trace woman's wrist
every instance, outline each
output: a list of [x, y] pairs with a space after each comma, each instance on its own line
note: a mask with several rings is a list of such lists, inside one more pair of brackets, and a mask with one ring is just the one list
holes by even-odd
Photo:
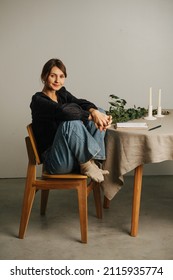
[[98, 109], [92, 108], [89, 109], [90, 114], [91, 114], [96, 110]]

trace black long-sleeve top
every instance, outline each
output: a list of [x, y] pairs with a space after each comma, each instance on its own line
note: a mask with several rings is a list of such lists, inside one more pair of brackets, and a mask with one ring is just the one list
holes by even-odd
[[32, 121], [33, 131], [37, 142], [38, 150], [40, 155], [52, 145], [58, 126], [62, 121], [75, 120], [81, 120], [85, 122], [88, 118], [89, 114], [89, 109], [93, 108], [97, 109], [97, 107], [92, 103], [84, 99], [79, 99], [74, 96], [69, 92], [67, 91], [65, 87], [63, 87], [56, 92], [58, 102], [54, 101], [42, 92], [38, 92], [33, 95], [32, 100], [30, 105], [32, 116]]

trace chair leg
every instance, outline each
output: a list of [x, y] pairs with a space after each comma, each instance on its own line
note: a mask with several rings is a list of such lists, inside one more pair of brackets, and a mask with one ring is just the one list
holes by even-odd
[[141, 193], [142, 185], [142, 181], [143, 165], [139, 166], [135, 169], [134, 184], [133, 198], [132, 211], [131, 231], [131, 236], [135, 237], [136, 235], [137, 237], [138, 229], [139, 218], [140, 206]]
[[99, 183], [93, 182], [93, 193], [95, 202], [96, 212], [97, 218], [102, 219], [102, 205], [101, 198], [100, 185]]
[[81, 238], [81, 242], [83, 243], [87, 243], [88, 235], [88, 216], [87, 199], [87, 184], [86, 180], [82, 180], [82, 181], [81, 185], [77, 188], [78, 194], [78, 198], [79, 212], [80, 220]]
[[23, 205], [21, 217], [19, 231], [19, 238], [22, 239], [23, 239], [28, 225], [29, 220], [32, 207], [36, 191], [36, 188], [32, 186], [31, 178], [28, 175], [27, 177], [24, 196], [23, 202]]
[[41, 190], [41, 202], [40, 213], [41, 215], [45, 215], [46, 211], [47, 205], [49, 194], [49, 190]]

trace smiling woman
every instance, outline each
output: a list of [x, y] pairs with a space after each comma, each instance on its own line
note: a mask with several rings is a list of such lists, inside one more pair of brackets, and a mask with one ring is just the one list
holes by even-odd
[[104, 175], [109, 173], [108, 171], [100, 169], [95, 162], [105, 160], [105, 146], [104, 139], [106, 130], [110, 125], [112, 121], [111, 116], [106, 115], [103, 110], [98, 110], [97, 106], [91, 102], [84, 99], [77, 98], [64, 88], [65, 79], [67, 76], [66, 68], [62, 61], [58, 59], [50, 59], [44, 66], [41, 75], [41, 79], [44, 84], [43, 90], [41, 92], [37, 92], [32, 98], [31, 105], [33, 130], [37, 143], [39, 152], [47, 172], [51, 174], [55, 174], [76, 172], [80, 172], [98, 182], [104, 181]]

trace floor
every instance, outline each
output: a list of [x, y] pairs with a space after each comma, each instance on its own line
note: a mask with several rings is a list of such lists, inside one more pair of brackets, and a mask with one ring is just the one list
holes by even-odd
[[139, 231], [138, 236], [134, 238], [129, 235], [131, 219], [131, 205], [133, 189], [133, 177], [128, 175], [125, 179], [125, 185], [111, 202], [110, 209], [103, 209], [103, 220], [98, 220], [95, 216], [95, 211], [92, 193], [88, 199], [89, 209], [89, 224], [88, 233], [89, 237], [88, 244], [82, 244], [80, 241], [80, 234], [76, 192], [67, 190], [56, 190], [51, 192], [46, 216], [42, 217], [39, 214], [39, 205], [40, 195], [37, 193], [32, 211], [26, 236], [23, 240], [18, 239], [18, 233], [25, 179], [0, 179], [0, 259], [3, 260], [60, 260], [148, 260], [173, 260], [173, 176], [144, 176], [140, 216]]

